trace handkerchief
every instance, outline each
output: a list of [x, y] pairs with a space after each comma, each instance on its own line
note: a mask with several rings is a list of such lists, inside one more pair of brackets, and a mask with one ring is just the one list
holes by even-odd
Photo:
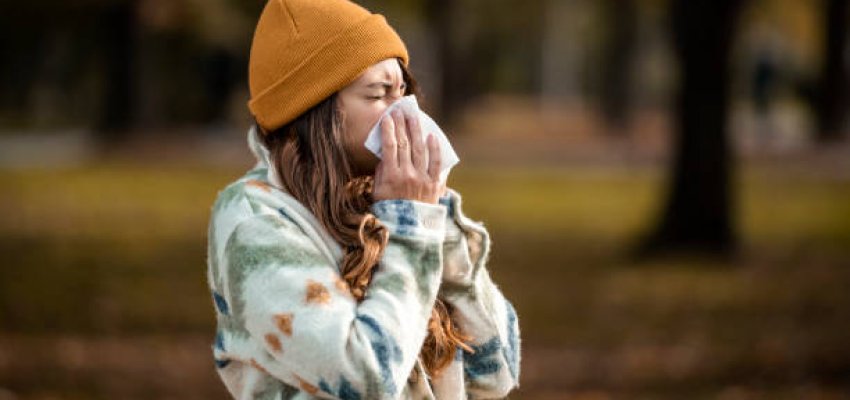
[[407, 115], [418, 115], [423, 141], [427, 138], [428, 134], [432, 134], [437, 138], [440, 145], [441, 159], [441, 167], [440, 176], [441, 182], [445, 183], [451, 168], [459, 162], [458, 157], [441, 128], [433, 121], [434, 120], [419, 108], [415, 95], [409, 95], [403, 97], [388, 107], [371, 130], [364, 144], [366, 148], [375, 154], [378, 158], [382, 158], [381, 139], [381, 121], [391, 113], [394, 109], [399, 108]]

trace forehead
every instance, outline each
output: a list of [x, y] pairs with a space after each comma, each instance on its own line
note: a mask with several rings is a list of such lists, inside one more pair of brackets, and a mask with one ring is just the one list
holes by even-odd
[[397, 82], [402, 80], [402, 72], [397, 59], [391, 58], [379, 62], [369, 67], [357, 80], [358, 83], [367, 84], [377, 81], [384, 81]]

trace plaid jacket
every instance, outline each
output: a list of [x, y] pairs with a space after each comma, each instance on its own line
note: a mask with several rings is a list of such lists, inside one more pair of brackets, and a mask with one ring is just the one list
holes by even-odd
[[[269, 155], [253, 127], [248, 134], [249, 147], [258, 160], [252, 169], [220, 191], [211, 211], [208, 235], [208, 281], [217, 318], [217, 328], [212, 349], [217, 372], [235, 399], [434, 399], [501, 398], [518, 385], [520, 353], [519, 325], [514, 308], [492, 281], [485, 266], [490, 250], [490, 237], [482, 223], [471, 220], [462, 213], [460, 194], [450, 188], [438, 204], [399, 199], [374, 202], [371, 211], [390, 231], [389, 241], [362, 302], [354, 300], [338, 269], [343, 252], [308, 209], [283, 190], [269, 162]], [[452, 364], [437, 377], [428, 377], [418, 357], [436, 297], [454, 306], [454, 318], [463, 333], [473, 336], [473, 353], [458, 348]]]

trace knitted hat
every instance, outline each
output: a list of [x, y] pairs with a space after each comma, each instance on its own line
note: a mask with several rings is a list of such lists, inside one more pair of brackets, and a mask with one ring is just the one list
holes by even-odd
[[248, 107], [260, 126], [266, 131], [274, 130], [290, 122], [309, 109], [352, 82], [370, 66], [387, 58], [399, 57], [407, 67], [408, 55], [405, 44], [381, 14], [375, 14], [348, 0], [269, 0], [261, 14], [254, 34], [249, 61], [249, 82], [251, 98]]

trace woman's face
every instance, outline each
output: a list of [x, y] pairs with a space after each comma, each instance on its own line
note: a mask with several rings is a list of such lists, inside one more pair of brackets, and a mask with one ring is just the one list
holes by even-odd
[[380, 160], [363, 145], [371, 128], [375, 125], [386, 108], [404, 95], [406, 84], [403, 79], [402, 71], [398, 59], [392, 58], [376, 63], [370, 67], [354, 81], [338, 93], [338, 105], [343, 117], [343, 130], [344, 146], [353, 165], [355, 175], [373, 175]]

